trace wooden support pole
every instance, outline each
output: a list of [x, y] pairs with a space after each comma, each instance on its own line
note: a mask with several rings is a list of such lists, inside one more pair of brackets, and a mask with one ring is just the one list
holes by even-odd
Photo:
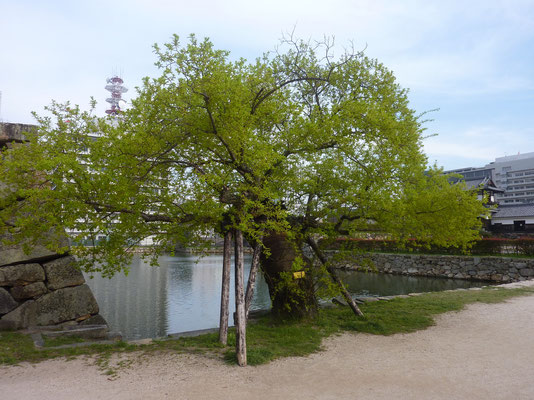
[[232, 231], [227, 231], [224, 236], [223, 264], [222, 279], [221, 301], [220, 310], [220, 316], [219, 339], [220, 342], [225, 345], [227, 344], [228, 330], [229, 308], [230, 277], [231, 267], [232, 237]]
[[261, 240], [259, 240], [254, 247], [253, 254], [249, 276], [247, 286], [245, 297], [245, 315], [247, 322], [249, 314], [250, 307], [254, 293], [255, 287], [256, 282], [257, 272], [259, 268], [260, 257], [262, 249], [261, 244]]
[[323, 265], [325, 265], [328, 272], [331, 278], [336, 284], [339, 288], [343, 296], [353, 311], [356, 316], [362, 316], [364, 315], [350, 294], [345, 287], [342, 281], [337, 275], [335, 269], [331, 266], [323, 253], [322, 253], [317, 244], [310, 236], [306, 240]]
[[236, 311], [236, 353], [237, 361], [239, 366], [247, 366], [246, 340], [246, 326], [245, 309], [244, 286], [243, 233], [236, 229], [235, 236], [235, 289]]

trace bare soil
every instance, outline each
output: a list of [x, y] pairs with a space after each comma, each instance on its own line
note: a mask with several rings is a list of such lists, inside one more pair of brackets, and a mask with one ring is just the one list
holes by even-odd
[[373, 399], [470, 399], [534, 399], [534, 296], [516, 298], [500, 304], [475, 304], [458, 313], [448, 313], [438, 317], [436, 326], [411, 334], [399, 334], [387, 337], [362, 334], [345, 334], [325, 340], [325, 350], [307, 357], [281, 359], [264, 366], [243, 368], [226, 365], [222, 361], [201, 356], [171, 354], [167, 353], [142, 356], [123, 355], [113, 360], [114, 364], [127, 360], [130, 365], [120, 369], [117, 377], [106, 376], [94, 363], [93, 359], [53, 360], [40, 363], [0, 368], [0, 391], [2, 399], [33, 399], [46, 400], [77, 399], [248, 399]]

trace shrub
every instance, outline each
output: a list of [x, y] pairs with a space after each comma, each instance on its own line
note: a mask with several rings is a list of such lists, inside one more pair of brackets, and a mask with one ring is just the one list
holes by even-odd
[[532, 238], [521, 238], [515, 240], [515, 248], [516, 254], [518, 254], [530, 256], [534, 256], [534, 239]]
[[399, 242], [394, 240], [378, 239], [340, 238], [331, 243], [323, 243], [328, 248], [332, 250], [353, 250], [365, 252], [411, 252], [419, 254], [436, 254], [459, 255], [465, 254], [484, 255], [507, 255], [512, 254], [526, 256], [534, 256], [534, 238], [507, 239], [491, 237], [493, 238], [483, 238], [473, 243], [471, 249], [467, 252], [455, 247], [448, 247], [431, 245], [413, 240], [409, 240], [405, 242]]

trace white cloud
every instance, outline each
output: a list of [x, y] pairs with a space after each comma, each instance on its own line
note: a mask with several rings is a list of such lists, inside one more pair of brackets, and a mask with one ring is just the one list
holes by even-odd
[[534, 129], [511, 129], [504, 126], [493, 125], [485, 126], [471, 126], [457, 132], [448, 132], [424, 140], [424, 149], [430, 161], [439, 160], [438, 164], [444, 165], [446, 169], [451, 169], [470, 166], [483, 166], [497, 158], [507, 155], [533, 151], [531, 138], [534, 134]]
[[[291, 31], [296, 24], [297, 37], [320, 39], [324, 34], [335, 35], [338, 44], [343, 45], [353, 38], [356, 49], [367, 47], [367, 53], [381, 61], [394, 72], [402, 86], [411, 88], [411, 96], [422, 110], [441, 107], [445, 110], [430, 117], [435, 118], [432, 131], [439, 131], [441, 136], [425, 140], [425, 148], [431, 159], [446, 160], [452, 156], [462, 160], [487, 161], [506, 152], [532, 151], [533, 99], [528, 93], [534, 89], [534, 7], [532, 0], [452, 0], [448, 1], [338, 0], [327, 2], [316, 0], [281, 0], [263, 1], [235, 0], [194, 2], [182, 0], [128, 0], [79, 2], [19, 0], [2, 4], [0, 15], [0, 50], [4, 56], [0, 68], [0, 90], [3, 94], [0, 118], [14, 122], [32, 122], [30, 110], [40, 110], [53, 99], [68, 100], [86, 107], [92, 94], [100, 102], [99, 113], [105, 109], [105, 80], [114, 69], [123, 70], [125, 82], [130, 89], [126, 97], [130, 99], [142, 76], [154, 75], [152, 43], [167, 41], [174, 32], [184, 38], [191, 32], [210, 37], [217, 47], [231, 50], [233, 55], [253, 58], [274, 47], [283, 32]], [[513, 106], [503, 107], [506, 102], [513, 102]]]

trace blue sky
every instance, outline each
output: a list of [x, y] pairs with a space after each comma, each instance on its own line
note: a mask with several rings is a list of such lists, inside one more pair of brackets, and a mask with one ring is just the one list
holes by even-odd
[[409, 88], [411, 105], [418, 112], [440, 108], [427, 116], [434, 120], [427, 123], [427, 134], [437, 134], [423, 141], [429, 161], [449, 169], [470, 166], [481, 166], [501, 156], [534, 151], [534, 0], [485, 1], [335, 0], [326, 1], [304, 0], [227, 0], [223, 1], [207, 0], [197, 2], [177, 0], [56, 1], [0, 0], [0, 89], [2, 93], [0, 120], [7, 122], [33, 123], [32, 111], [43, 112], [43, 107], [53, 100], [74, 102], [86, 109], [91, 95], [99, 102], [98, 110], [103, 113], [106, 107], [105, 79], [117, 71], [130, 89], [124, 98], [131, 98], [142, 77], [157, 75], [151, 44], [167, 42], [174, 32], [184, 38], [191, 33], [210, 37], [216, 47], [230, 50], [234, 56], [252, 59], [273, 48], [283, 33], [294, 29], [298, 37], [319, 39], [326, 35], [335, 35], [337, 45], [344, 46], [352, 39], [357, 49], [366, 48], [367, 55], [378, 59], [393, 71], [401, 86]]

